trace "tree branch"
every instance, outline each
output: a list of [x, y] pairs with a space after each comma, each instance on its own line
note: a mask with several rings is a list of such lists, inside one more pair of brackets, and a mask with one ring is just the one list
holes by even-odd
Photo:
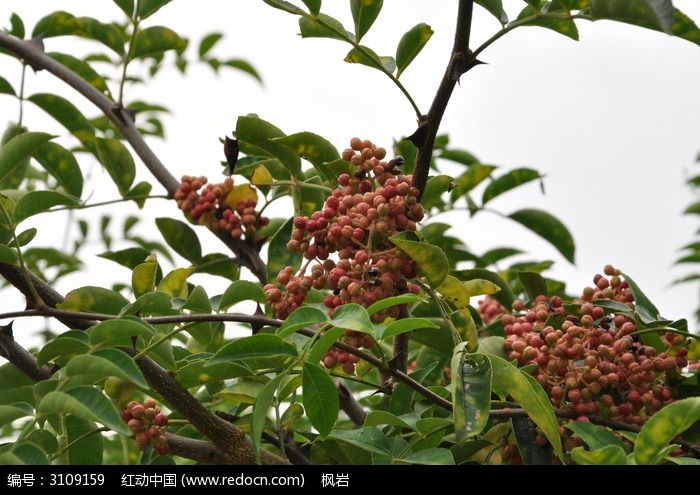
[[[36, 69], [45, 69], [70, 86], [91, 102], [114, 124], [159, 183], [164, 187], [171, 198], [179, 186], [179, 181], [173, 176], [148, 145], [136, 127], [130, 115], [126, 111], [95, 88], [88, 82], [71, 70], [45, 54], [43, 50], [35, 44], [0, 32], [0, 46], [7, 49], [16, 54]], [[234, 239], [224, 233], [218, 232], [212, 232], [238, 256], [240, 265], [249, 269], [264, 284], [266, 280], [266, 266], [262, 260], [256, 248], [239, 239]]]
[[366, 411], [364, 409], [355, 398], [350, 390], [344, 382], [340, 379], [336, 381], [336, 386], [338, 394], [340, 406], [340, 409], [345, 412], [348, 417], [355, 425], [359, 426], [363, 425], [367, 415]]
[[51, 374], [51, 370], [46, 367], [38, 367], [34, 355], [29, 352], [16, 342], [13, 337], [10, 329], [9, 333], [4, 327], [0, 332], [0, 355], [11, 363], [26, 375], [36, 381], [44, 380], [50, 378]]
[[421, 121], [418, 129], [412, 138], [418, 150], [412, 184], [420, 190], [421, 197], [427, 182], [434, 143], [445, 110], [455, 86], [461, 75], [471, 68], [474, 60], [469, 50], [469, 44], [474, 0], [459, 0], [457, 22], [453, 47], [449, 62], [428, 113]]

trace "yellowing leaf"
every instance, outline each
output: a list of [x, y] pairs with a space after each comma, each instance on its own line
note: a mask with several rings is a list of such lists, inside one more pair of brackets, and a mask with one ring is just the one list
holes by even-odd
[[158, 290], [166, 293], [174, 297], [187, 298], [188, 294], [188, 290], [186, 281], [190, 274], [194, 272], [194, 268], [177, 268], [168, 273], [158, 285]]
[[481, 295], [489, 295], [494, 294], [500, 290], [499, 286], [492, 282], [484, 279], [475, 279], [464, 282], [464, 286], [470, 297]]
[[227, 196], [224, 203], [234, 208], [240, 203], [244, 203], [248, 201], [258, 201], [257, 191], [249, 184], [240, 184], [242, 185], [235, 186], [231, 192]]
[[148, 259], [146, 262], [142, 263], [135, 267], [132, 273], [132, 285], [135, 297], [139, 297], [145, 293], [153, 291], [155, 287], [155, 283], [158, 266], [156, 262]]
[[448, 275], [440, 286], [436, 290], [448, 301], [458, 308], [466, 307], [469, 303], [470, 296], [464, 284], [454, 276]]
[[[271, 174], [267, 168], [263, 165], [259, 165], [255, 170], [251, 179], [252, 184], [257, 185], [270, 185], [274, 182]], [[257, 200], [257, 193], [256, 198]]]

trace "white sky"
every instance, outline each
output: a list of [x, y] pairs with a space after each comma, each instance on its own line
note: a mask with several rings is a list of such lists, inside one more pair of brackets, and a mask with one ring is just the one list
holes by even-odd
[[[438, 220], [453, 223], [456, 232], [476, 254], [496, 246], [515, 245], [530, 253], [520, 259], [549, 258], [558, 262], [548, 275], [567, 281], [571, 292], [580, 290], [608, 262], [631, 274], [667, 317], [690, 317], [698, 301], [697, 285], [669, 286], [670, 282], [690, 270], [672, 266], [679, 247], [691, 241], [698, 222], [680, 214], [694, 197], [684, 184], [700, 146], [700, 46], [655, 32], [611, 22], [579, 23], [580, 43], [541, 28], [520, 28], [492, 46], [480, 57], [490, 65], [477, 67], [463, 78], [446, 113], [441, 131], [450, 134], [452, 146], [470, 150], [484, 162], [503, 166], [503, 171], [519, 166], [534, 167], [547, 176], [545, 197], [534, 183], [491, 204], [505, 214], [529, 206], [551, 211], [569, 227], [577, 243], [576, 266], [569, 264], [545, 242], [515, 223], [485, 213], [469, 220], [463, 211], [440, 216]], [[222, 153], [218, 138], [233, 130], [238, 115], [254, 112], [289, 133], [306, 130], [322, 134], [341, 150], [355, 134], [390, 148], [391, 140], [411, 133], [415, 125], [413, 111], [390, 81], [378, 72], [342, 61], [349, 46], [330, 40], [301, 40], [295, 17], [273, 9], [259, 1], [176, 0], [146, 22], [167, 25], [193, 41], [188, 53], [194, 58], [198, 41], [206, 33], [219, 30], [227, 35], [213, 52], [221, 58], [242, 57], [253, 63], [266, 82], [262, 87], [241, 72], [225, 71], [216, 78], [208, 67], [193, 66], [185, 78], [172, 69], [162, 73], [147, 86], [127, 90], [127, 99], [145, 99], [171, 107], [173, 114], [165, 119], [168, 141], [149, 140], [175, 176], [194, 173], [217, 177]], [[428, 22], [436, 33], [401, 79], [425, 113], [449, 56], [454, 26], [456, 1], [387, 0], [376, 24], [362, 42], [381, 54], [393, 54], [400, 35], [418, 22]], [[116, 21], [121, 12], [109, 1], [3, 0], [0, 6], [0, 24], [8, 26], [10, 13], [18, 12], [31, 30], [36, 20], [55, 9]], [[112, 282], [129, 280], [128, 271], [112, 263], [88, 256], [89, 270], [67, 279], [57, 288], [62, 291], [88, 284], [107, 286]], [[27, 92], [56, 92], [68, 96], [91, 116], [96, 112], [45, 72], [28, 76]], [[33, 245], [58, 245], [67, 216], [55, 213], [36, 218], [41, 232]], [[160, 216], [180, 217], [173, 204], [155, 200], [143, 213], [143, 235], [158, 238], [151, 218]], [[94, 201], [117, 198], [117, 190], [100, 170], [93, 172], [98, 180], [86, 185], [84, 196]], [[476, 6], [472, 47], [499, 29], [496, 20]], [[24, 122], [31, 128], [65, 135], [65, 131], [27, 102]], [[65, 38], [46, 40], [47, 50], [84, 53], [88, 45]], [[138, 211], [128, 204], [81, 213], [92, 220], [94, 238], [98, 214], [124, 215]], [[17, 87], [21, 66], [8, 57], [0, 57], [0, 73]], [[0, 95], [0, 126], [17, 118], [17, 101]], [[325, 1], [324, 10], [352, 26], [347, 2]], [[700, 22], [700, 4], [692, 0], [676, 0], [675, 5]], [[203, 231], [205, 252], [222, 251], [221, 244]], [[520, 0], [503, 0], [512, 18], [526, 4]], [[23, 308], [21, 298], [6, 298], [5, 310]], [[37, 325], [24, 321], [15, 328], [35, 329]], [[118, 238], [121, 222], [115, 217], [114, 236]], [[142, 168], [138, 179], [150, 180]], [[91, 254], [103, 251], [97, 242]]]

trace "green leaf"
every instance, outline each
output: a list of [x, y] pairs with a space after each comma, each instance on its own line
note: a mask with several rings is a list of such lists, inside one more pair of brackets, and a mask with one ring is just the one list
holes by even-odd
[[274, 396], [280, 383], [285, 377], [286, 373], [280, 373], [267, 383], [258, 395], [253, 408], [253, 412], [251, 416], [250, 433], [250, 439], [257, 457], [259, 457], [260, 442], [267, 418], [268, 411], [273, 402]]
[[674, 21], [674, 8], [671, 0], [590, 0], [590, 10], [593, 20], [608, 19], [662, 31], [671, 34]]
[[166, 51], [171, 50], [181, 51], [186, 47], [187, 42], [171, 29], [161, 26], [153, 26], [138, 32], [134, 41], [134, 46], [131, 54], [131, 58], [142, 58], [161, 54]]
[[31, 228], [26, 230], [25, 230], [17, 235], [17, 241], [20, 246], [24, 246], [28, 244], [33, 240], [37, 233], [37, 228]]
[[482, 203], [484, 204], [503, 193], [513, 189], [531, 181], [542, 178], [539, 172], [533, 169], [525, 168], [519, 168], [510, 171], [503, 175], [493, 180], [484, 190], [482, 198]]
[[383, 5], [383, 0], [351, 0], [350, 5], [355, 28], [355, 39], [358, 44], [364, 35], [368, 32], [372, 25], [375, 21], [381, 10]]
[[161, 217], [155, 219], [156, 225], [166, 242], [173, 250], [184, 258], [193, 263], [200, 259], [202, 255], [202, 249], [197, 235], [191, 227], [185, 223], [175, 219]]
[[492, 282], [501, 289], [497, 292], [492, 296], [501, 303], [506, 308], [511, 308], [515, 296], [509, 284], [497, 273], [481, 268], [474, 268], [476, 269], [452, 271], [453, 275], [463, 281], [478, 279], [484, 279]]
[[581, 438], [591, 450], [597, 450], [611, 445], [625, 448], [625, 444], [608, 429], [602, 426], [584, 422], [570, 422], [564, 426]]
[[205, 367], [220, 363], [225, 363], [265, 357], [280, 356], [297, 356], [297, 351], [294, 346], [286, 342], [278, 335], [266, 334], [262, 333], [234, 340], [222, 346], [216, 354], [210, 358]]
[[258, 302], [262, 302], [266, 300], [266, 297], [259, 284], [244, 280], [239, 280], [232, 283], [225, 291], [220, 300], [219, 307], [219, 311], [224, 311], [235, 304], [245, 300], [252, 300]]
[[571, 456], [573, 461], [580, 465], [627, 465], [627, 458], [624, 449], [617, 445], [608, 445], [608, 446], [593, 450], [588, 451], [581, 447], [575, 447], [571, 452]]
[[115, 262], [132, 270], [136, 268], [140, 264], [144, 263], [146, 259], [151, 253], [147, 250], [141, 247], [134, 247], [116, 251], [109, 251], [98, 255], [98, 256]]
[[104, 288], [92, 286], [85, 286], [71, 291], [66, 294], [63, 302], [56, 305], [57, 308], [70, 311], [100, 313], [104, 314], [117, 315], [125, 306], [129, 304], [128, 300], [118, 293]]
[[341, 328], [332, 328], [324, 333], [313, 346], [306, 362], [316, 363], [320, 362], [326, 353], [340, 337], [344, 335], [345, 330]]
[[364, 422], [364, 426], [374, 426], [385, 425], [396, 426], [400, 428], [415, 429], [400, 417], [387, 411], [379, 410], [375, 410], [368, 413]]
[[42, 347], [37, 356], [37, 365], [42, 366], [55, 358], [72, 355], [82, 354], [88, 351], [90, 347], [87, 343], [87, 337], [84, 333], [79, 338], [67, 331], [66, 334], [63, 334], [50, 341]]
[[18, 262], [17, 253], [14, 249], [7, 246], [3, 244], [0, 244], [0, 263], [16, 264]]
[[84, 354], [72, 358], [64, 369], [67, 376], [94, 376], [96, 381], [100, 381], [106, 377], [112, 376], [129, 381], [142, 388], [148, 388], [144, 378], [139, 369], [131, 358], [120, 349], [100, 349], [91, 354]]
[[290, 13], [298, 15], [304, 15], [305, 13], [302, 9], [291, 3], [287, 1], [283, 0], [262, 0], [267, 4], [273, 7], [284, 11]]
[[158, 268], [158, 264], [153, 261], [148, 261], [138, 265], [133, 269], [132, 276], [132, 286], [135, 297], [139, 297], [155, 289], [156, 279]]
[[534, 301], [538, 295], [548, 295], [546, 281], [539, 273], [533, 272], [523, 271], [518, 273], [518, 277], [526, 290], [530, 301]]
[[290, 335], [303, 328], [312, 326], [319, 323], [328, 321], [325, 313], [319, 309], [309, 306], [302, 306], [293, 311], [284, 321], [280, 328], [278, 329], [277, 334], [280, 338], [285, 338]]
[[126, 199], [133, 199], [134, 201], [140, 209], [144, 206], [148, 196], [152, 190], [152, 186], [149, 182], [141, 181], [135, 185], [127, 192], [122, 196]]
[[439, 328], [439, 325], [426, 318], [412, 317], [393, 321], [387, 325], [383, 332], [377, 332], [376, 336], [377, 340], [382, 340], [404, 333], [419, 329]]
[[91, 386], [78, 386], [65, 391], [51, 391], [44, 396], [36, 409], [41, 414], [73, 414], [84, 419], [98, 422], [121, 434], [130, 435], [129, 431], [112, 401], [100, 391]]
[[85, 61], [68, 54], [56, 52], [46, 54], [77, 74], [95, 88], [104, 94], [108, 95], [111, 94], [104, 78], [98, 73]]
[[491, 398], [491, 365], [489, 360], [486, 356], [479, 354], [469, 354], [466, 349], [467, 343], [463, 342], [455, 348], [451, 363], [451, 388], [454, 410], [454, 423], [457, 442], [461, 442], [482, 432], [488, 421]]
[[36, 24], [32, 34], [32, 38], [46, 38], [67, 35], [73, 35], [97, 41], [105, 45], [119, 55], [124, 55], [124, 39], [121, 29], [115, 24], [105, 24], [91, 17], [75, 17], [70, 13], [63, 11], [56, 11], [40, 19]]
[[14, 89], [10, 83], [4, 78], [0, 76], [0, 94], [6, 94], [14, 96], [16, 96]]
[[503, 8], [502, 0], [476, 0], [476, 3], [484, 8], [494, 16], [495, 16], [502, 25], [505, 25], [508, 21], [508, 17], [506, 13]]
[[13, 421], [17, 419], [33, 415], [33, 409], [27, 405], [27, 407], [19, 407], [22, 405], [0, 405], [0, 426], [4, 426], [9, 424]]
[[128, 192], [135, 178], [135, 166], [133, 158], [131, 154], [121, 141], [111, 138], [97, 138], [96, 143], [97, 155], [101, 163], [107, 171], [117, 186], [121, 194], [124, 195]]
[[138, 9], [137, 14], [140, 19], [145, 19], [157, 12], [161, 8], [169, 3], [172, 0], [140, 0], [138, 4]]
[[412, 258], [427, 278], [429, 283], [433, 287], [437, 287], [444, 281], [448, 274], [449, 270], [449, 262], [444, 252], [438, 247], [427, 243], [410, 240], [399, 234], [388, 239]]
[[444, 203], [441, 197], [443, 193], [448, 192], [452, 186], [453, 178], [447, 175], [437, 175], [429, 178], [426, 184], [426, 187], [423, 196], [422, 204], [426, 210], [436, 207], [444, 207]]
[[575, 246], [573, 238], [568, 230], [562, 222], [547, 212], [536, 209], [523, 209], [509, 215], [509, 218], [521, 224], [552, 244], [569, 262], [574, 263], [575, 250]]
[[21, 18], [15, 13], [13, 13], [10, 18], [11, 26], [10, 34], [20, 39], [24, 39], [25, 35], [25, 27], [23, 22]]
[[41, 146], [54, 137], [50, 134], [37, 132], [26, 132], [14, 136], [0, 148], [0, 185], [5, 185], [9, 179], [13, 176], [17, 169], [23, 166], [28, 158]]
[[207, 273], [225, 278], [230, 281], [234, 281], [238, 279], [240, 275], [240, 272], [237, 259], [225, 255], [221, 253], [212, 253], [202, 257], [193, 267], [195, 269], [195, 273]]
[[413, 304], [424, 301], [423, 298], [415, 294], [403, 294], [398, 296], [394, 296], [380, 300], [374, 303], [367, 308], [367, 313], [371, 316], [378, 312], [393, 306], [405, 304]]
[[234, 58], [222, 62], [222, 65], [230, 67], [241, 71], [251, 76], [259, 82], [259, 84], [263, 82], [261, 77], [257, 70], [248, 62], [242, 59]]
[[277, 276], [279, 272], [287, 266], [291, 266], [296, 270], [300, 265], [302, 258], [301, 254], [287, 249], [287, 242], [291, 239], [291, 235], [293, 228], [293, 218], [289, 218], [272, 237], [268, 245], [268, 251], [267, 274], [269, 280], [274, 280]]
[[76, 198], [56, 191], [31, 191], [21, 197], [17, 202], [13, 213], [14, 221], [18, 224], [24, 220], [34, 215], [48, 211], [51, 207], [59, 205], [73, 205], [77, 203]]
[[368, 47], [362, 46], [359, 48], [352, 48], [345, 57], [344, 61], [350, 63], [357, 63], [390, 73], [393, 73], [396, 69], [396, 60], [392, 57], [381, 57]]
[[430, 26], [424, 23], [419, 23], [404, 34], [398, 44], [396, 52], [397, 74], [398, 79], [408, 66], [420, 52], [432, 36], [434, 32]]
[[658, 309], [644, 293], [637, 284], [637, 283], [624, 273], [622, 275], [629, 286], [632, 293], [634, 297], [635, 304], [644, 308], [650, 312], [653, 318], [661, 319], [660, 312]]
[[81, 196], [83, 188], [83, 176], [74, 154], [59, 144], [51, 142], [47, 142], [35, 150], [32, 155], [42, 166], [47, 172], [53, 176], [66, 192], [78, 198]]
[[278, 158], [284, 165], [291, 175], [298, 177], [301, 173], [301, 163], [298, 155], [295, 151], [273, 139], [286, 136], [279, 128], [253, 115], [239, 117], [237, 122], [236, 131], [236, 136], [242, 144], [248, 144], [254, 146], [271, 157]]
[[529, 416], [537, 425], [553, 447], [555, 452], [559, 458], [564, 458], [558, 428], [558, 423], [548, 396], [537, 381], [529, 375], [524, 373], [515, 366], [507, 361], [494, 355], [487, 355], [491, 363], [493, 376], [492, 385], [494, 393], [503, 398], [510, 396], [527, 412]]
[[38, 93], [28, 97], [27, 100], [35, 104], [51, 116], [79, 140], [84, 147], [91, 151], [95, 151], [95, 132], [93, 127], [84, 115], [79, 111], [75, 105], [66, 99], [54, 94]]
[[209, 51], [222, 39], [224, 35], [218, 32], [214, 32], [207, 35], [202, 39], [199, 45], [199, 55], [200, 59], [204, 58]]
[[309, 10], [309, 12], [313, 15], [318, 15], [320, 11], [322, 2], [322, 0], [302, 0]]
[[[49, 465], [50, 462], [46, 453], [41, 447], [25, 440], [21, 443], [15, 443], [10, 450], [6, 451], [0, 458], [0, 463], [5, 464], [5, 459], [7, 459], [9, 464], [13, 464], [18, 461], [22, 464], [29, 465]], [[10, 461], [10, 455], [12, 458]]]
[[698, 45], [700, 45], [700, 30], [694, 21], [678, 9], [674, 9], [674, 21], [672, 27], [672, 31], [673, 35], [689, 41]]
[[461, 175], [456, 178], [454, 182], [454, 187], [451, 194], [452, 200], [455, 201], [466, 194], [490, 176], [497, 167], [493, 165], [485, 165], [477, 163], [468, 166], [468, 169]]
[[115, 319], [101, 322], [94, 326], [89, 332], [91, 345], [104, 344], [116, 341], [121, 342], [126, 342], [131, 346], [131, 339], [139, 336], [143, 337], [146, 341], [156, 334], [155, 330], [149, 325], [143, 321], [132, 319]]
[[665, 455], [662, 450], [676, 437], [692, 426], [696, 421], [700, 420], [700, 397], [692, 397], [677, 401], [665, 406], [651, 417], [642, 427], [635, 442], [634, 457], [637, 464], [659, 464]]
[[388, 440], [385, 435], [375, 426], [366, 426], [358, 429], [346, 430], [337, 429], [332, 431], [329, 435], [330, 438], [347, 443], [365, 451], [386, 456], [389, 452]]
[[373, 334], [375, 330], [366, 309], [358, 304], [352, 303], [348, 303], [337, 308], [330, 322], [335, 327], [358, 332]]
[[112, 0], [122, 11], [130, 20], [134, 14], [134, 4], [135, 0]]
[[93, 422], [74, 415], [70, 414], [65, 418], [66, 434], [66, 441], [69, 446], [66, 454], [68, 464], [75, 465], [101, 465], [103, 461], [103, 436], [98, 433], [94, 433], [98, 426]]
[[326, 165], [326, 164], [340, 159], [340, 155], [335, 147], [326, 139], [316, 134], [309, 132], [301, 132], [286, 136], [272, 139], [272, 141], [277, 142], [291, 149], [299, 156], [309, 161], [319, 173], [328, 182], [334, 181], [337, 177]]
[[538, 26], [550, 29], [558, 33], [577, 41], [579, 40], [579, 33], [576, 24], [572, 19], [550, 18], [538, 15], [536, 9], [528, 5], [519, 15], [517, 20], [521, 21], [530, 17], [535, 17], [531, 20], [522, 24], [524, 26]]
[[334, 427], [339, 411], [339, 403], [338, 394], [334, 383], [327, 373], [318, 365], [306, 362], [303, 367], [303, 390], [302, 401], [304, 408], [311, 423], [319, 432], [322, 437], [328, 435]]
[[299, 19], [299, 25], [302, 38], [328, 38], [353, 43], [355, 38], [354, 35], [346, 30], [340, 21], [321, 12], [317, 17], [310, 17], [306, 16]]
[[454, 465], [455, 461], [452, 452], [445, 448], [428, 448], [412, 453], [407, 456], [396, 459], [397, 463], [425, 465]]

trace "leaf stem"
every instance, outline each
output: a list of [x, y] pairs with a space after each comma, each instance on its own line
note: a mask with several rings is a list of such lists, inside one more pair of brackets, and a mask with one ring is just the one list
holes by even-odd
[[[123, 99], [125, 83], [127, 78], [127, 69], [133, 54], [135, 41], [140, 21], [137, 15], [134, 13], [132, 18], [130, 18], [133, 27], [129, 44], [129, 49], [123, 61], [122, 73], [119, 88], [117, 104], [121, 109], [123, 106]], [[136, 0], [135, 12], [138, 12], [140, 0]]]
[[19, 95], [18, 94], [19, 110], [18, 121], [17, 126], [19, 130], [22, 126], [23, 118], [24, 96], [25, 86], [25, 78], [27, 65], [25, 61], [22, 65], [21, 77]]

